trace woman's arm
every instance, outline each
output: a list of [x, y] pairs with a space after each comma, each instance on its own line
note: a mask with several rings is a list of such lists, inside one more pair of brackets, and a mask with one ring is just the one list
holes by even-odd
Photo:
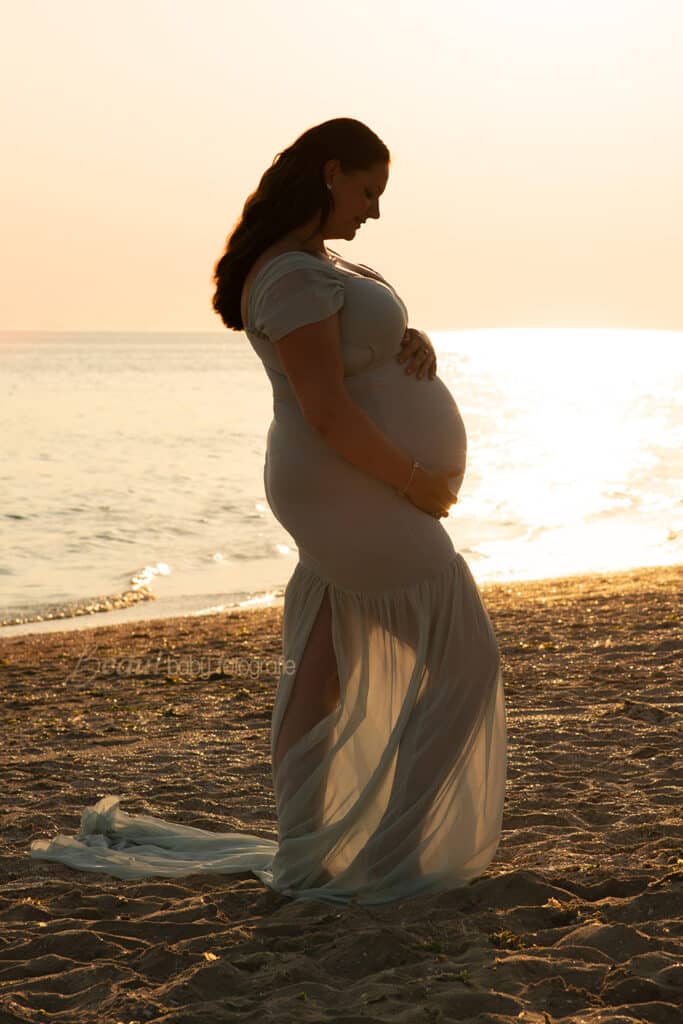
[[401, 492], [410, 480], [405, 493], [409, 500], [423, 511], [438, 517], [448, 513], [448, 508], [458, 500], [449, 486], [449, 475], [463, 474], [463, 466], [453, 466], [445, 473], [418, 466], [413, 470], [413, 456], [395, 446], [366, 413], [352, 399], [345, 387], [343, 361], [341, 352], [339, 314], [335, 313], [325, 319], [296, 328], [280, 338], [275, 343], [284, 369], [305, 419], [333, 450], [360, 470]]
[[339, 315], [335, 313], [326, 319], [294, 329], [276, 342], [277, 351], [304, 417], [314, 430], [340, 455], [358, 468], [398, 490], [402, 489], [410, 477], [413, 456], [395, 446], [360, 407], [350, 397], [344, 383], [344, 367], [341, 353]]

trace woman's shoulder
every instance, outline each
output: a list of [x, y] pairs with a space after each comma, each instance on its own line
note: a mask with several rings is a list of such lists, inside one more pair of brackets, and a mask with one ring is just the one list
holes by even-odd
[[277, 262], [283, 263], [287, 261], [316, 267], [329, 268], [333, 267], [331, 261], [316, 255], [308, 250], [272, 246], [264, 250], [251, 266], [247, 278], [253, 280], [261, 271]]
[[290, 270], [309, 269], [319, 269], [322, 273], [333, 272], [334, 268], [331, 262], [306, 250], [296, 249], [273, 245], [263, 251], [251, 266], [245, 278], [242, 295], [243, 303], [243, 314], [249, 310], [255, 292], [272, 283]]

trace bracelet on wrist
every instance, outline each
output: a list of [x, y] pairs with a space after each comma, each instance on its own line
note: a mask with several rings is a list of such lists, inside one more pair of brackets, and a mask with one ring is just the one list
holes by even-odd
[[417, 460], [413, 460], [410, 475], [407, 482], [403, 488], [398, 493], [403, 496], [405, 496], [412, 482], [415, 471], [420, 465]]

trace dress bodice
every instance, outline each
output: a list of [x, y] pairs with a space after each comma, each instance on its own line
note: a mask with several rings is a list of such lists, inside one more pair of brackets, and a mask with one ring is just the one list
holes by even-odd
[[311, 253], [289, 251], [272, 258], [258, 272], [251, 283], [245, 332], [252, 346], [268, 369], [285, 376], [275, 341], [293, 326], [322, 319], [338, 310], [340, 319], [341, 347], [345, 376], [349, 377], [376, 368], [392, 359], [398, 351], [408, 322], [408, 310], [400, 297], [390, 284], [382, 278], [365, 275], [359, 266], [343, 260], [344, 266], [320, 258]]

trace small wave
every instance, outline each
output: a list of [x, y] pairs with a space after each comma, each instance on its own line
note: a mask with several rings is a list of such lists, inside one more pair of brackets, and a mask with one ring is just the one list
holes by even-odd
[[25, 611], [6, 618], [0, 619], [0, 627], [18, 625], [28, 623], [70, 618], [122, 609], [143, 601], [155, 600], [156, 596], [149, 588], [141, 587], [135, 590], [130, 590], [117, 594], [84, 599], [59, 605], [44, 606]]
[[152, 582], [156, 576], [167, 576], [171, 574], [171, 570], [167, 563], [159, 562], [151, 566], [145, 566], [133, 574], [129, 581], [133, 590], [144, 589]]
[[267, 591], [254, 594], [246, 592], [230, 595], [230, 599], [220, 603], [210, 604], [187, 613], [190, 617], [197, 617], [230, 611], [254, 609], [271, 606], [275, 603], [284, 600], [286, 586], [279, 586]]

